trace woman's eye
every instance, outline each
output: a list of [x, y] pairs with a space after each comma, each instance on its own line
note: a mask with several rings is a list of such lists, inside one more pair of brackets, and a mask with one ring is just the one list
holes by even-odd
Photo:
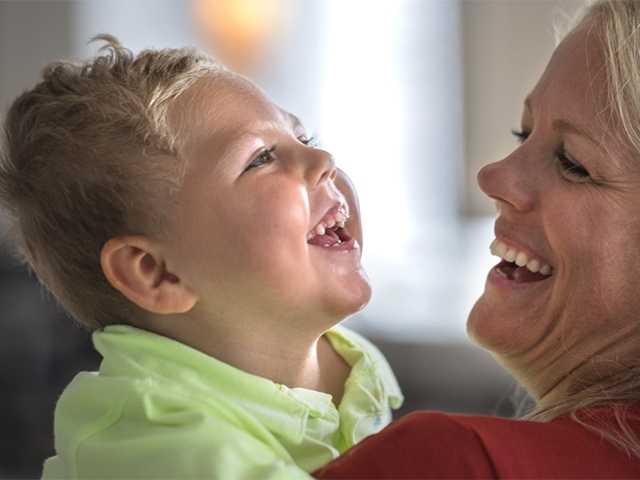
[[[581, 180], [590, 179], [590, 173], [580, 164], [570, 159], [562, 147], [555, 155], [557, 161], [560, 168], [564, 173]], [[520, 131], [516, 130], [512, 130], [512, 134], [516, 137], [519, 143], [524, 143], [530, 135], [530, 132], [524, 130]]]
[[582, 180], [590, 178], [590, 173], [581, 165], [571, 160], [562, 149], [556, 155], [557, 160], [562, 171], [574, 177], [576, 177]]
[[297, 137], [298, 141], [299, 141], [304, 144], [312, 147], [316, 147], [318, 146], [318, 142], [316, 137], [313, 136], [309, 137], [305, 136], [307, 135], [302, 135]]
[[246, 171], [250, 170], [250, 169], [259, 167], [272, 161], [275, 159], [274, 153], [276, 148], [275, 146], [270, 148], [259, 153], [255, 159], [249, 164], [245, 170]]

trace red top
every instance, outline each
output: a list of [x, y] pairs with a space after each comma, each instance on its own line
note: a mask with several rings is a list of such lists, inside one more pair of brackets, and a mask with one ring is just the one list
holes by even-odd
[[[446, 414], [435, 412], [415, 412], [395, 422], [378, 434], [370, 437], [315, 473], [316, 478], [329, 479], [371, 479], [522, 478], [550, 479], [569, 478], [610, 479], [615, 478], [640, 478], [640, 460], [634, 458], [566, 416], [545, 423], [489, 417]], [[633, 430], [640, 436], [640, 407], [629, 411], [627, 419]], [[610, 409], [602, 408], [590, 410], [604, 420], [614, 421]]]

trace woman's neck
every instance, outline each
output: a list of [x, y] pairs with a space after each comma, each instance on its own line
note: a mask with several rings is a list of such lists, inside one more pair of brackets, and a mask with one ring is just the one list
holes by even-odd
[[535, 353], [520, 357], [514, 356], [498, 359], [514, 376], [536, 401], [538, 409], [550, 407], [578, 397], [588, 389], [599, 389], [606, 390], [610, 384], [615, 383], [617, 378], [632, 367], [638, 368], [638, 349], [634, 339], [638, 337], [634, 327], [628, 331], [620, 331], [566, 343], [563, 347]]

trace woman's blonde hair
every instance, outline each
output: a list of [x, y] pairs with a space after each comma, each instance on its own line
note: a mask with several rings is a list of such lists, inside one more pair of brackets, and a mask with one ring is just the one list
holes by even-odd
[[60, 61], [47, 65], [38, 84], [18, 97], [9, 108], [4, 124], [4, 137], [0, 154], [0, 203], [6, 213], [9, 239], [16, 257], [29, 268], [67, 311], [84, 327], [96, 329], [115, 323], [130, 323], [141, 311], [111, 286], [104, 276], [100, 263], [101, 248], [109, 238], [125, 234], [164, 235], [163, 208], [180, 185], [184, 164], [178, 153], [180, 136], [169, 120], [171, 108], [179, 97], [200, 79], [227, 71], [219, 63], [192, 49], [145, 50], [135, 56], [110, 35], [100, 35], [92, 39], [106, 42], [95, 58], [84, 63]]
[[[588, 2], [569, 23], [557, 40], [561, 38], [583, 21], [593, 21], [605, 54], [609, 112], [615, 117], [620, 130], [619, 136], [628, 142], [640, 156], [640, 0], [600, 0]], [[640, 459], [640, 438], [630, 425], [630, 421], [640, 422], [638, 411], [630, 409], [631, 405], [640, 403], [640, 351], [639, 358], [630, 364], [608, 364], [605, 370], [610, 370], [610, 375], [603, 374], [593, 379], [585, 378], [575, 384], [563, 399], [552, 404], [539, 404], [520, 418], [537, 421], [548, 421], [560, 416], [569, 414], [575, 421], [596, 432], [632, 456]], [[593, 408], [598, 406], [608, 407], [604, 409]]]

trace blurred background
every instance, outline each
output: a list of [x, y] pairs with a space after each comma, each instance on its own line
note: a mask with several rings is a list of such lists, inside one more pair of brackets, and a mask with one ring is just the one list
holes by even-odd
[[[52, 59], [85, 57], [96, 53], [96, 46], [86, 44], [89, 38], [104, 31], [115, 35], [135, 53], [145, 48], [198, 46], [256, 81], [277, 103], [297, 115], [351, 177], [359, 191], [365, 234], [364, 264], [374, 287], [374, 297], [366, 309], [346, 322], [370, 338], [385, 352], [407, 397], [401, 414], [421, 408], [505, 416], [513, 415], [514, 382], [485, 352], [471, 344], [465, 334], [466, 315], [483, 289], [487, 272], [496, 262], [489, 253], [493, 224], [493, 205], [479, 192], [474, 179], [481, 165], [500, 159], [516, 146], [509, 129], [518, 127], [522, 102], [544, 68], [554, 46], [554, 27], [583, 4], [578, 0], [193, 0], [18, 1], [0, 1], [0, 111], [2, 115], [19, 92], [36, 84], [41, 68]], [[97, 370], [100, 359], [91, 346], [89, 334], [79, 328], [42, 292], [36, 281], [0, 250], [0, 387], [0, 478], [38, 478], [45, 458], [53, 454], [53, 411], [58, 395], [79, 370]]]

